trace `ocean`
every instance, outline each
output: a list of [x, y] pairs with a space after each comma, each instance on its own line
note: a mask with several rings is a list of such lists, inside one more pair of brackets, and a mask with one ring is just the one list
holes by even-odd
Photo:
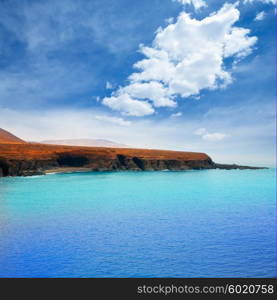
[[100, 172], [59, 174], [29, 177], [0, 178], [0, 277], [276, 277], [276, 181], [275, 168], [266, 170], [213, 170], [166, 172]]

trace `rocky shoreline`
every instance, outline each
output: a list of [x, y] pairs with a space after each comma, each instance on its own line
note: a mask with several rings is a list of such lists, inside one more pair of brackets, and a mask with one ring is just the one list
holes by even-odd
[[78, 147], [45, 145], [28, 143], [26, 144], [0, 144], [0, 177], [13, 176], [22, 176], [43, 175], [49, 173], [96, 171], [158, 171], [165, 170], [174, 171], [193, 170], [216, 169], [224, 169], [228, 170], [235, 169], [264, 169], [259, 167], [242, 166], [234, 164], [232, 165], [215, 163], [207, 154], [203, 153], [157, 150], [116, 148]]

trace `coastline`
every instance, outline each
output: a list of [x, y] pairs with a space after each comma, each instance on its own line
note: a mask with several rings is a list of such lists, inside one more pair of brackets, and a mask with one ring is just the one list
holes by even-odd
[[[233, 165], [229, 165], [232, 167], [227, 168], [225, 164], [225, 167], [214, 168], [204, 169], [185, 169], [181, 170], [175, 169], [177, 170], [162, 169], [154, 170], [156, 169], [142, 170], [137, 169], [133, 170], [117, 170], [101, 169], [103, 170], [88, 168], [90, 167], [60, 167], [43, 170], [42, 176], [45, 175], [57, 174], [76, 173], [80, 173], [95, 172], [99, 173], [100, 172], [112, 172], [119, 171], [144, 172], [142, 171], [155, 172], [159, 171], [166, 172], [180, 172], [206, 170], [254, 170], [271, 169], [267, 167], [233, 167]], [[34, 175], [30, 175], [28, 176], [32, 176]]]
[[44, 173], [45, 175], [50, 174], [67, 173], [84, 172], [91, 172], [92, 170], [91, 168], [81, 167], [56, 167], [58, 168], [53, 168], [44, 170]]
[[110, 148], [88, 147], [58, 146], [28, 143], [22, 144], [0, 144], [0, 177], [13, 176], [24, 176], [41, 175], [57, 173], [63, 173], [100, 171], [160, 171], [164, 170], [173, 171], [198, 170], [213, 169], [264, 169], [261, 167], [243, 166], [235, 164], [219, 164], [213, 161], [206, 153], [164, 150], [125, 148]]

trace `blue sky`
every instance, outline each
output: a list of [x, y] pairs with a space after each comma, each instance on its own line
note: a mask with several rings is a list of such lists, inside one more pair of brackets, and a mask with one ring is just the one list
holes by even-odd
[[210, 1], [198, 0], [142, 0], [134, 2], [125, 0], [60, 1], [2, 0], [0, 4], [0, 126], [28, 140], [39, 140], [59, 138], [105, 138], [133, 146], [207, 152], [215, 161], [273, 165], [275, 160], [275, 9], [273, 0]]

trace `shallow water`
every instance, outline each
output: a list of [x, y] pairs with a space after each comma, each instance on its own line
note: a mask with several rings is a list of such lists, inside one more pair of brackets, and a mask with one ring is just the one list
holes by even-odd
[[45, 176], [6, 178], [0, 178], [0, 277], [271, 277], [276, 276], [276, 236], [275, 169], [263, 170], [216, 170], [173, 172], [130, 172], [55, 174]]

